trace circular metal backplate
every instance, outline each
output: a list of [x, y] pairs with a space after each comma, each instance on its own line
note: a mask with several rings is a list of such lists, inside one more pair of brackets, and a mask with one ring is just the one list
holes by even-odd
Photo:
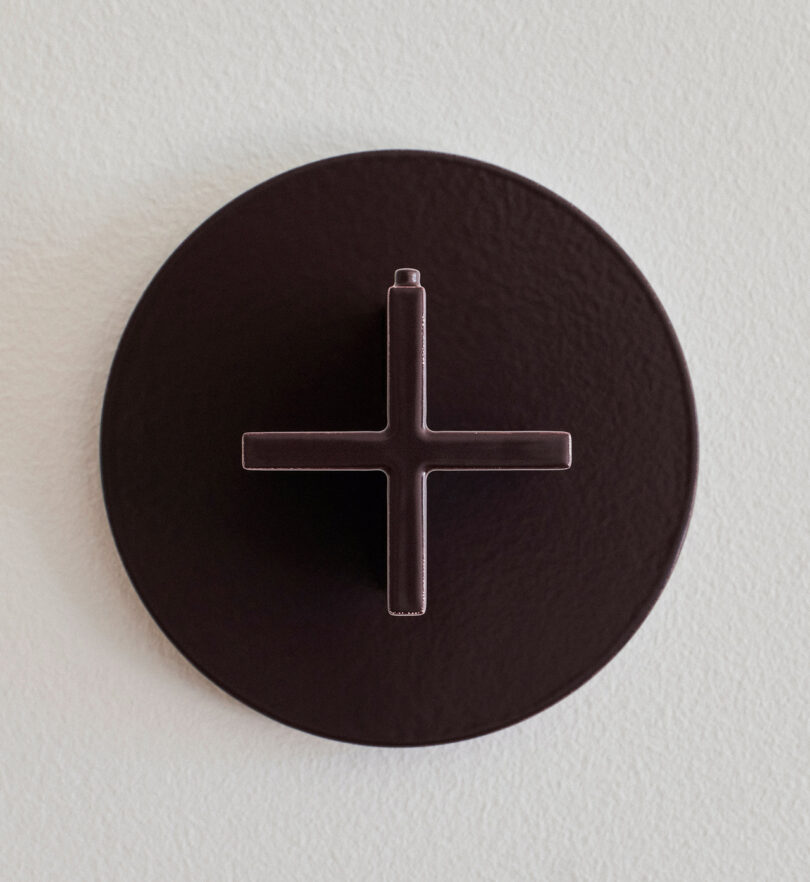
[[[336, 157], [280, 175], [240, 196], [199, 227], [168, 260], [142, 297], [125, 331], [110, 374], [102, 420], [102, 475], [108, 514], [122, 559], [142, 600], [169, 638], [192, 663], [229, 693], [275, 719], [316, 734], [365, 744], [420, 745], [478, 736], [535, 714], [582, 684], [619, 650], [647, 615], [672, 569], [687, 525], [695, 485], [697, 450], [693, 398], [684, 359], [661, 305], [633, 263], [601, 229], [562, 199], [520, 176], [469, 159], [419, 151], [385, 151]], [[386, 486], [381, 473], [254, 473], [240, 468], [242, 432], [380, 429], [385, 425], [385, 305], [392, 272], [398, 266], [418, 266], [427, 292], [427, 416], [431, 429], [560, 429], [573, 436], [573, 466], [568, 472], [436, 473], [428, 478], [428, 612], [422, 617], [391, 618], [385, 602]]]

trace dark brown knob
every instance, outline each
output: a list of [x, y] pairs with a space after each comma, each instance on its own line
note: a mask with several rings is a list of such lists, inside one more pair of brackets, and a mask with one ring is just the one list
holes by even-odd
[[[121, 558], [146, 606], [170, 639], [200, 670], [237, 699], [282, 722], [323, 736], [376, 745], [436, 744], [494, 731], [538, 712], [574, 690], [618, 652], [651, 609], [672, 570], [690, 515], [697, 464], [697, 431], [690, 381], [680, 348], [660, 302], [629, 258], [600, 228], [553, 192], [507, 171], [462, 157], [400, 150], [335, 157], [282, 174], [237, 198], [193, 233], [157, 274], [132, 315], [111, 369], [102, 417], [101, 462], [106, 506]], [[563, 474], [480, 469], [566, 468], [571, 450], [566, 433], [474, 431], [565, 427], [577, 439], [577, 465]], [[237, 456], [239, 440], [248, 428], [293, 431], [245, 436], [245, 465], [287, 471], [245, 471]], [[401, 268], [386, 296], [387, 273], [411, 261], [420, 268]], [[393, 613], [386, 616], [381, 595], [387, 583]], [[425, 572], [430, 583], [430, 611], [424, 610]], [[424, 319], [430, 322], [427, 372]]]

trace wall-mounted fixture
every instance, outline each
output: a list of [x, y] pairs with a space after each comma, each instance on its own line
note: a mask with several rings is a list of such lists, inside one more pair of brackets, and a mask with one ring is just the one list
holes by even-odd
[[420, 745], [462, 739], [498, 729], [538, 712], [579, 686], [614, 655], [642, 622], [667, 580], [686, 530], [695, 486], [698, 436], [689, 377], [675, 335], [658, 300], [632, 262], [600, 228], [557, 195], [508, 171], [465, 158], [419, 151], [384, 151], [335, 157], [282, 174], [240, 196], [203, 224], [175, 251], [146, 290], [124, 333], [110, 374], [102, 420], [102, 478], [110, 521], [123, 562], [144, 603], [170, 639], [207, 676], [237, 698], [278, 720], [319, 735], [375, 745]]

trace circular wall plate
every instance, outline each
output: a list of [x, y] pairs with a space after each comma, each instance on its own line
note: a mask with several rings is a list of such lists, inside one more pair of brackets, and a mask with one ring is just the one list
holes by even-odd
[[[140, 300], [125, 330], [110, 373], [102, 419], [102, 478], [109, 519], [122, 560], [145, 605], [172, 642], [198, 669], [233, 696], [277, 720], [316, 734], [367, 745], [424, 745], [472, 737], [515, 723], [549, 706], [587, 680], [623, 646], [650, 610], [673, 567], [688, 522], [696, 478], [697, 438], [693, 397], [683, 356], [663, 309], [637, 268], [600, 228], [557, 195], [517, 175], [467, 158], [418, 151], [385, 151], [342, 156], [301, 167], [263, 183], [231, 202], [196, 230], [167, 261]], [[427, 421], [433, 430], [564, 428], [573, 436], [573, 466], [565, 472], [440, 472], [429, 476], [427, 569], [430, 603], [424, 616], [392, 618], [386, 611], [386, 481], [378, 472], [248, 472], [241, 468], [242, 432], [382, 429], [386, 423], [385, 311], [392, 270], [402, 266], [419, 267], [427, 294]]]

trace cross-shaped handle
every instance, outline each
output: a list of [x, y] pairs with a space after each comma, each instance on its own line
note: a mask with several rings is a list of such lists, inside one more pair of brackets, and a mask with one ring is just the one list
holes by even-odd
[[426, 609], [426, 476], [432, 470], [561, 470], [571, 466], [571, 435], [563, 431], [433, 431], [426, 425], [426, 320], [425, 293], [418, 269], [396, 269], [394, 285], [388, 289], [387, 427], [381, 431], [335, 432], [246, 432], [242, 437], [242, 464], [246, 470], [380, 470], [386, 473], [388, 488], [388, 611], [393, 616], [422, 615]]

